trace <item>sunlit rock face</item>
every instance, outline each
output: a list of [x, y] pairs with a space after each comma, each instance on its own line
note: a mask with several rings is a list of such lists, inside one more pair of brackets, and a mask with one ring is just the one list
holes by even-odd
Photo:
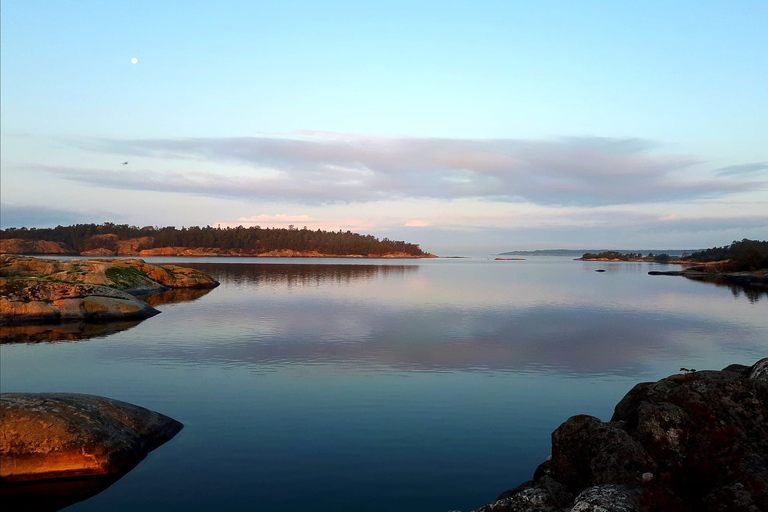
[[0, 323], [25, 322], [48, 322], [87, 319], [96, 321], [145, 318], [155, 315], [158, 311], [136, 297], [178, 288], [209, 289], [217, 286], [218, 282], [198, 270], [171, 265], [162, 266], [148, 264], [142, 260], [134, 259], [99, 260], [47, 260], [6, 254], [0, 256]]
[[494, 502], [481, 508], [476, 512], [509, 512], [524, 511], [569, 512], [593, 510], [623, 512], [672, 510], [684, 512], [747, 511], [768, 510], [768, 357], [751, 366], [732, 365], [720, 371], [690, 371], [654, 382], [638, 384], [619, 402], [609, 423], [587, 415], [572, 416], [552, 434], [552, 456], [535, 471], [534, 479], [504, 493]]
[[0, 277], [0, 288], [3, 292], [0, 298], [0, 323], [56, 321], [77, 320], [83, 319], [97, 321], [120, 319], [141, 319], [157, 315], [159, 311], [133, 296], [120, 290], [100, 285], [80, 284], [23, 280], [10, 280]]
[[174, 437], [184, 427], [177, 420], [132, 404], [97, 396], [76, 394], [12, 394], [0, 394], [0, 459], [0, 484], [7, 485], [19, 482], [120, 473], [133, 467], [151, 451]]
[[74, 250], [62, 243], [50, 241], [41, 241], [18, 239], [0, 239], [0, 254], [6, 253], [13, 254], [59, 254], [63, 255], [76, 254]]

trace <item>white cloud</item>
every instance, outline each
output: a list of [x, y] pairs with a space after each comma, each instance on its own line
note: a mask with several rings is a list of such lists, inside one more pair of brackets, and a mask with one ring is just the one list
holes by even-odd
[[86, 144], [94, 151], [121, 154], [127, 157], [203, 161], [211, 165], [240, 165], [240, 175], [219, 173], [215, 171], [183, 172], [136, 172], [129, 174], [112, 170], [48, 166], [47, 170], [63, 178], [112, 188], [169, 191], [223, 197], [239, 197], [254, 200], [281, 200], [309, 204], [356, 203], [408, 198], [429, 198], [446, 199], [473, 198], [512, 203], [526, 202], [554, 206], [595, 206], [690, 200], [766, 188], [766, 180], [746, 180], [737, 173], [721, 171], [719, 176], [706, 177], [703, 173], [692, 174], [692, 170], [701, 164], [696, 158], [655, 153], [653, 143], [639, 139], [587, 138], [563, 138], [554, 140], [399, 138], [373, 138], [336, 134], [310, 135], [299, 138], [266, 137], [117, 140], [95, 140]]

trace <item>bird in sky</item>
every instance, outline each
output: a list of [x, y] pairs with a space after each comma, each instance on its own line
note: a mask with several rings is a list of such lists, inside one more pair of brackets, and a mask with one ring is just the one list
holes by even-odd
[[128, 163], [128, 161], [126, 161], [121, 164], [123, 165], [127, 165]]

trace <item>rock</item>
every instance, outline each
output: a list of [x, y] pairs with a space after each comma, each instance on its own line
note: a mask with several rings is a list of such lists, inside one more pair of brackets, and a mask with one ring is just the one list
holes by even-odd
[[41, 241], [18, 239], [0, 239], [0, 254], [56, 254], [65, 255], [76, 254], [76, 252], [65, 244], [59, 242], [47, 241]]
[[126, 319], [142, 319], [157, 315], [159, 311], [126, 292], [105, 286], [54, 282], [41, 282], [20, 279], [10, 280], [0, 277], [0, 289], [3, 293], [0, 297], [0, 323], [29, 322], [49, 322], [67, 320], [89, 320], [96, 321]]
[[200, 271], [172, 265], [162, 266], [149, 264], [139, 259], [90, 260], [72, 260], [62, 261], [10, 255], [0, 255], [0, 322], [51, 322], [76, 319], [107, 320], [147, 318], [159, 312], [134, 296], [163, 292], [171, 288], [211, 289], [219, 283]]
[[643, 465], [643, 449], [620, 425], [613, 423], [605, 423], [595, 417], [584, 415], [572, 416], [552, 434], [552, 458], [550, 464], [550, 475], [574, 493], [586, 487], [602, 484], [622, 484], [634, 487], [640, 484]]
[[579, 494], [576, 498], [570, 512], [639, 512], [638, 497], [638, 492], [624, 486], [612, 485], [598, 485], [586, 489]]
[[154, 237], [141, 237], [125, 240], [119, 240], [115, 243], [116, 247], [116, 251], [118, 255], [138, 255], [142, 248], [149, 247], [154, 241]]
[[123, 290], [138, 295], [162, 291], [168, 288], [215, 288], [219, 283], [206, 274], [197, 270], [173, 265], [151, 265], [140, 259], [118, 259], [100, 260], [96, 259], [64, 261], [12, 255], [0, 255], [0, 273], [3, 277], [12, 278], [28, 277], [40, 279], [45, 278], [58, 281], [104, 285]]
[[751, 366], [731, 365], [720, 371], [693, 371], [671, 376], [657, 382], [637, 384], [617, 405], [610, 422], [584, 415], [571, 417], [552, 434], [552, 456], [536, 469], [533, 480], [501, 495], [497, 501], [478, 510], [483, 512], [528, 510], [565, 512], [600, 511], [632, 512], [673, 510], [683, 512], [768, 511], [768, 357]]
[[768, 358], [764, 358], [759, 361], [745, 371], [747, 378], [765, 381], [768, 381]]
[[97, 396], [77, 394], [12, 394], [0, 394], [0, 417], [2, 421], [2, 434], [0, 438], [0, 481], [4, 484], [40, 480], [120, 473], [133, 467], [151, 451], [174, 437], [184, 427], [181, 423], [166, 416], [132, 404]]

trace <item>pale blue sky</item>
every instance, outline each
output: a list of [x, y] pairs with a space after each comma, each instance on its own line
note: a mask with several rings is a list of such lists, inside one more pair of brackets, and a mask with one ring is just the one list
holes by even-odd
[[427, 250], [442, 251], [467, 243], [487, 250], [548, 247], [696, 247], [727, 244], [736, 237], [768, 237], [768, 2], [320, 2], [32, 1], [4, 0], [1, 5], [2, 227], [112, 221], [140, 225], [246, 224], [288, 225], [354, 230], [419, 243]]

